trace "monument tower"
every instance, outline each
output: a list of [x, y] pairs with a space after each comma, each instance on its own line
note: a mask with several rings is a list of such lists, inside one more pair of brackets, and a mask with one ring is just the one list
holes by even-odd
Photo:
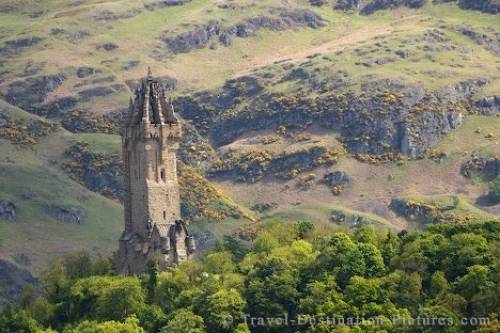
[[131, 99], [127, 117], [122, 128], [122, 143], [125, 172], [125, 184], [124, 211], [125, 229], [120, 240], [119, 258], [122, 271], [127, 274], [138, 274], [145, 271], [150, 260], [157, 260], [161, 269], [190, 258], [195, 249], [194, 239], [190, 234], [185, 223], [181, 219], [179, 189], [176, 166], [176, 154], [181, 136], [181, 124], [176, 116], [172, 105], [166, 98], [164, 88], [161, 83], [153, 78], [150, 69], [147, 78], [142, 80], [135, 92], [135, 99]]

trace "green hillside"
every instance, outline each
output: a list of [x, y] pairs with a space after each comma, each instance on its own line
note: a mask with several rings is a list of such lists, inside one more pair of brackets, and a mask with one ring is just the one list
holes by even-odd
[[[381, 229], [421, 230], [432, 224], [450, 222], [448, 218], [419, 219], [393, 209], [392, 202], [405, 197], [424, 205], [436, 204], [435, 198], [458, 198], [460, 204], [453, 209], [454, 223], [464, 223], [463, 216], [474, 215], [473, 223], [500, 217], [500, 205], [489, 198], [490, 166], [498, 162], [500, 154], [500, 25], [497, 6], [492, 0], [477, 8], [468, 1], [414, 1], [423, 5], [409, 6], [406, 1], [381, 1], [388, 6], [376, 6], [380, 1], [361, 1], [359, 8], [345, 5], [351, 1], [326, 1], [319, 7], [306, 0], [219, 0], [139, 1], [127, 0], [43, 1], [7, 0], [0, 2], [0, 201], [15, 205], [15, 220], [0, 215], [0, 258], [37, 274], [62, 254], [84, 249], [94, 254], [111, 254], [116, 248], [122, 225], [120, 149], [119, 124], [135, 86], [150, 67], [171, 93], [176, 110], [184, 120], [184, 134], [180, 156], [184, 167], [184, 210], [204, 250], [225, 234], [243, 235], [258, 230], [263, 221], [310, 221], [326, 229], [350, 229], [369, 224]], [[484, 162], [473, 177], [466, 178], [461, 170], [474, 154]]]

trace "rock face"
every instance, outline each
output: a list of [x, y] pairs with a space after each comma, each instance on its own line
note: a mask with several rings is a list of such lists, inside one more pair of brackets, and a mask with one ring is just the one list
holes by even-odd
[[309, 0], [311, 5], [316, 6], [322, 6], [326, 4], [327, 2], [327, 0]]
[[58, 220], [65, 223], [74, 224], [80, 224], [84, 223], [85, 216], [86, 216], [85, 212], [82, 208], [76, 207], [70, 207], [54, 205], [49, 208], [49, 212]]
[[350, 179], [346, 173], [342, 171], [336, 171], [326, 174], [324, 177], [324, 182], [330, 187], [342, 186], [343, 187], [349, 184], [350, 183]]
[[462, 165], [461, 170], [461, 174], [468, 178], [475, 176], [479, 176], [487, 181], [491, 181], [500, 176], [500, 158], [490, 158], [482, 157], [475, 155], [471, 155], [471, 157]]
[[425, 4], [427, 0], [338, 0], [334, 5], [334, 9], [348, 11], [356, 10], [360, 10], [361, 14], [368, 15], [380, 10], [391, 9], [403, 6], [410, 8], [420, 8]]
[[252, 151], [239, 155], [235, 155], [231, 152], [224, 154], [212, 164], [208, 172], [209, 176], [228, 177], [242, 181], [252, 183], [258, 182], [267, 176], [284, 180], [291, 179], [306, 171], [314, 169], [320, 166], [330, 166], [336, 163], [338, 156], [343, 152], [339, 149], [332, 150], [321, 146], [316, 146], [311, 148], [288, 153], [285, 152], [277, 155], [272, 154], [267, 151]]
[[20, 107], [26, 110], [31, 109], [32, 105], [43, 103], [49, 93], [54, 91], [61, 86], [67, 77], [63, 74], [54, 74], [56, 75], [41, 76], [13, 82], [8, 86], [8, 90], [5, 96], [5, 100], [9, 103]]
[[78, 78], [85, 78], [94, 74], [95, 74], [96, 70], [92, 67], [87, 66], [83, 66], [83, 67], [78, 68], [76, 73]]
[[496, 96], [493, 96], [485, 97], [477, 101], [476, 102], [475, 104], [481, 114], [486, 115], [495, 115], [500, 113], [500, 95]]
[[351, 213], [341, 210], [332, 210], [330, 220], [334, 223], [340, 225], [351, 227], [363, 225], [371, 225], [377, 222], [369, 218], [355, 213]]
[[[350, 152], [358, 154], [383, 155], [390, 153], [399, 153], [413, 158], [422, 156], [447, 133], [461, 124], [465, 115], [473, 110], [470, 100], [482, 85], [488, 82], [480, 79], [461, 82], [434, 92], [417, 85], [407, 85], [393, 80], [381, 80], [368, 82], [362, 85], [360, 94], [348, 91], [336, 92], [329, 91], [313, 98], [306, 93], [287, 95], [264, 93], [265, 81], [246, 77], [235, 80], [228, 81], [221, 91], [201, 93], [197, 95], [178, 99], [176, 105], [184, 117], [192, 121], [200, 133], [210, 136], [214, 145], [226, 145], [249, 131], [256, 130], [286, 128], [290, 130], [303, 130], [314, 124], [339, 132], [343, 142]], [[249, 104], [242, 107], [237, 107], [242, 98], [248, 98]]]
[[25, 287], [32, 287], [38, 295], [38, 280], [33, 277], [31, 273], [24, 269], [22, 269], [7, 261], [0, 259], [0, 309], [4, 306], [11, 304], [15, 304]]
[[12, 202], [4, 200], [0, 200], [0, 218], [1, 218], [8, 221], [14, 221], [16, 217], [16, 205]]
[[[334, 9], [347, 11], [356, 10], [360, 10], [361, 14], [368, 15], [380, 10], [392, 9], [404, 6], [410, 8], [420, 8], [428, 2], [427, 0], [337, 0], [334, 5]], [[433, 0], [432, 3], [448, 3], [452, 2], [457, 3], [460, 8], [464, 9], [481, 11], [487, 13], [496, 14], [500, 12], [500, 3], [496, 0]]]
[[44, 40], [43, 38], [35, 36], [35, 37], [22, 38], [18, 39], [5, 41], [0, 48], [0, 56], [8, 57], [12, 57], [17, 55], [21, 52], [26, 49], [34, 46], [38, 44]]
[[500, 34], [492, 29], [486, 29], [479, 31], [469, 26], [466, 26], [459, 29], [462, 34], [468, 37], [472, 40], [495, 54], [495, 55], [500, 56]]
[[168, 32], [164, 33], [163, 39], [171, 51], [175, 53], [184, 53], [194, 49], [205, 48], [214, 39], [218, 40], [222, 45], [227, 46], [231, 45], [231, 40], [235, 37], [244, 38], [254, 36], [260, 28], [275, 31], [280, 31], [297, 27], [306, 27], [316, 29], [324, 26], [325, 22], [319, 15], [307, 10], [296, 10], [278, 9], [277, 12], [277, 17], [260, 16], [248, 18], [230, 27], [226, 27], [221, 23], [217, 21], [211, 21], [204, 25], [193, 30], [182, 33], [172, 38]]
[[260, 213], [268, 211], [274, 209], [278, 207], [278, 204], [273, 202], [269, 203], [258, 203], [252, 206], [251, 209], [254, 211], [260, 212]]
[[499, 0], [458, 0], [458, 3], [461, 8], [466, 9], [477, 10], [488, 13], [495, 14], [500, 13], [500, 2], [497, 1]]

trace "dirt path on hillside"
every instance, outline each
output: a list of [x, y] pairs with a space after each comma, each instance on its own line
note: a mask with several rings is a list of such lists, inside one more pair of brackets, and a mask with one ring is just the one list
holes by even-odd
[[369, 41], [375, 38], [389, 35], [397, 31], [407, 31], [411, 29], [415, 31], [415, 25], [411, 24], [411, 21], [423, 17], [423, 15], [412, 15], [393, 22], [373, 27], [362, 28], [354, 30], [349, 29], [337, 38], [326, 42], [306, 50], [291, 54], [277, 53], [279, 54], [271, 54], [255, 58], [251, 60], [246, 64], [245, 68], [237, 72], [232, 76], [236, 77], [248, 74], [253, 69], [280, 62], [300, 62], [305, 60], [310, 56], [317, 54], [326, 54], [344, 50], [355, 45]]

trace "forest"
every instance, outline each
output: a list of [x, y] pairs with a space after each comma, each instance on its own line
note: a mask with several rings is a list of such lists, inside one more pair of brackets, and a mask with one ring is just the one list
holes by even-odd
[[263, 226], [254, 241], [246, 243], [232, 236], [225, 236], [210, 252], [161, 272], [154, 261], [150, 262], [148, 272], [138, 277], [118, 275], [115, 271], [112, 258], [92, 256], [84, 252], [67, 255], [53, 264], [43, 275], [43, 291], [24, 290], [18, 306], [5, 308], [0, 317], [0, 333], [15, 333], [116, 333], [148, 332], [173, 333], [290, 333], [405, 332], [488, 333], [499, 332], [500, 286], [500, 223], [496, 221], [464, 224], [438, 224], [430, 226], [425, 232], [398, 232], [377, 230], [371, 226], [361, 226], [350, 231], [326, 230], [308, 222], [285, 223], [274, 221]]

